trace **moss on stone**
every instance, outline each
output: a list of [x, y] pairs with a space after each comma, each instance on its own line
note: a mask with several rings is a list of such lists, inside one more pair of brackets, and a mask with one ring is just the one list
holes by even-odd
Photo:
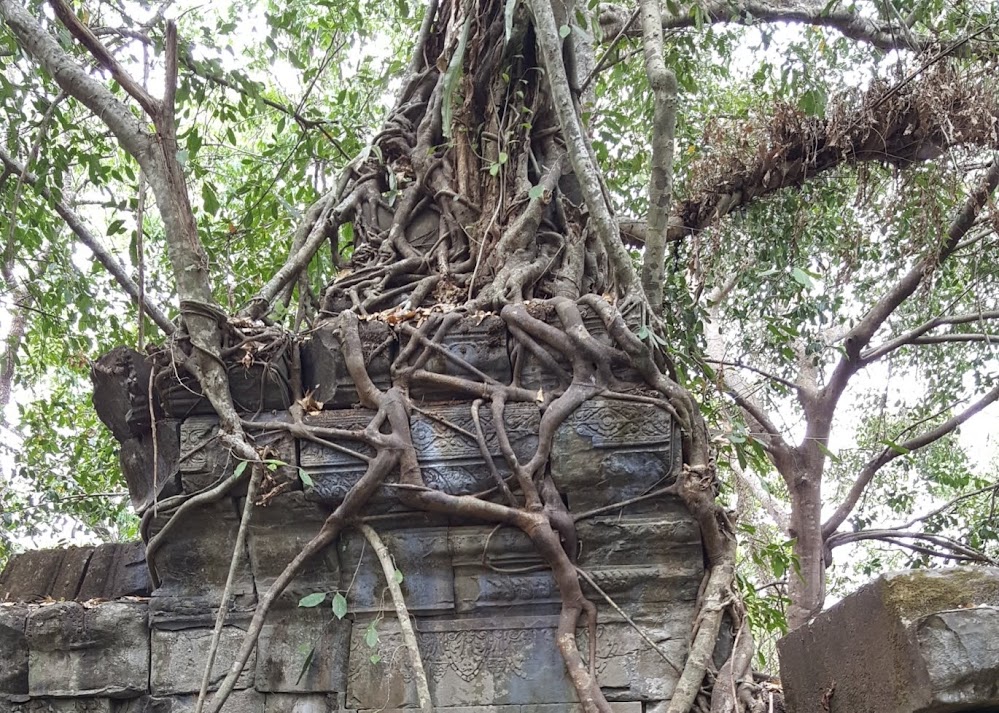
[[881, 581], [882, 597], [886, 607], [895, 611], [902, 620], [911, 621], [938, 611], [982, 605], [999, 606], [999, 569], [980, 567], [958, 567], [941, 570], [915, 570], [885, 575]]

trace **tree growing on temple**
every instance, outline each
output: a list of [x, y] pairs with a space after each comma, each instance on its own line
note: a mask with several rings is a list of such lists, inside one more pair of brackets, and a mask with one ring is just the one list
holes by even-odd
[[[268, 15], [270, 59], [301, 70], [298, 101], [290, 101], [202, 52], [188, 39], [158, 13], [139, 23], [115, 6], [83, 13], [54, 0], [51, 19], [12, 0], [0, 0], [13, 81], [4, 79], [4, 94], [33, 102], [21, 118], [11, 109], [1, 184], [9, 218], [4, 278], [18, 302], [5, 353], [5, 400], [19, 347], [30, 351], [32, 310], [46, 310], [37, 283], [55, 263], [60, 283], [78, 267], [61, 230], [88, 247], [138, 307], [138, 340], [155, 323], [162, 331], [171, 365], [195, 377], [221, 419], [223, 439], [239, 459], [257, 464], [241, 477], [260, 481], [259, 456], [232, 402], [223, 355], [241, 324], [283, 321], [296, 330], [321, 315], [338, 319], [348, 367], [361, 401], [383, 426], [347, 434], [377, 451], [361, 481], [261, 603], [240, 655], [245, 663], [269, 604], [306, 557], [331, 543], [389, 471], [399, 470], [404, 500], [416, 508], [511, 524], [525, 531], [555, 573], [564, 604], [558, 645], [586, 710], [609, 710], [572, 633], [594, 615], [572, 563], [573, 524], [543, 474], [553, 432], [582, 400], [615, 386], [622, 370], [636, 370], [651, 396], [669, 407], [682, 431], [684, 469], [672, 488], [699, 520], [708, 564], [700, 623], [669, 710], [678, 713], [696, 707], [724, 612], [745, 624], [735, 582], [736, 522], [716, 501], [718, 461], [781, 473], [789, 500], [788, 516], [773, 508], [792, 543], [795, 565], [788, 577], [792, 624], [802, 623], [822, 605], [828, 549], [882, 465], [941, 438], [997, 397], [985, 371], [962, 354], [941, 363], [964, 366], [982, 392], [965, 410], [937, 409], [864, 465], [836, 511], [823, 522], [821, 487], [836, 407], [854, 375], [899, 349], [945, 341], [934, 330], [975, 324], [975, 332], [955, 330], [951, 343], [990, 344], [987, 322], [995, 317], [992, 194], [999, 179], [992, 19], [989, 7], [952, 9], [924, 3], [848, 8], [807, 4], [577, 5], [546, 0], [434, 2], [421, 9], [406, 55], [384, 78], [393, 98], [385, 119], [374, 120], [376, 103], [341, 90], [324, 101], [349, 107], [327, 117], [307, 105], [317, 86], [345, 86], [323, 75], [357, 50], [368, 26], [357, 5], [276, 8]], [[505, 504], [428, 489], [414, 460], [407, 388], [375, 388], [362, 355], [358, 320], [380, 312], [417, 320], [396, 371], [403, 385], [430, 378], [420, 363], [461, 314], [498, 313], [521, 346], [564, 377], [550, 394], [472, 378], [457, 386], [500, 410], [514, 400], [543, 403], [538, 452], [527, 464], [511, 460], [518, 490]], [[87, 228], [86, 205], [103, 185], [137, 185], [136, 200], [123, 206], [132, 224], [130, 271]], [[760, 374], [799, 402], [808, 429], [797, 447], [767, 414], [739, 370]], [[713, 680], [712, 711], [750, 708], [748, 633]], [[710, 78], [717, 58], [764, 57], [746, 78], [756, 96]], [[239, 158], [246, 121], [266, 114], [274, 121], [272, 135]], [[816, 29], [785, 43], [792, 55], [779, 65], [766, 51], [790, 23]], [[583, 308], [599, 317], [610, 343], [596, 340], [582, 321]], [[175, 503], [176, 515], [235, 486], [236, 477], [203, 498]], [[754, 26], [761, 53], [748, 56], [743, 24]], [[939, 389], [938, 401], [965, 396], [953, 379]], [[876, 76], [861, 78], [844, 79], [855, 61]], [[103, 232], [124, 235], [126, 221], [117, 217]], [[310, 191], [289, 187], [312, 170]], [[358, 120], [379, 128], [364, 142]], [[278, 251], [273, 243], [283, 227], [291, 233]], [[362, 60], [353, 79], [371, 74]], [[51, 136], [71, 135], [70, 149]]]

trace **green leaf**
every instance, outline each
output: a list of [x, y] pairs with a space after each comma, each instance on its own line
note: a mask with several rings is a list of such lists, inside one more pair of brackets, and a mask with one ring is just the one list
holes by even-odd
[[214, 188], [211, 184], [206, 181], [202, 186], [202, 198], [204, 211], [212, 215], [216, 215], [220, 206], [218, 198]]
[[380, 662], [381, 658], [380, 654], [374, 653], [369, 657], [369, 659], [372, 664], [376, 664]]
[[813, 287], [814, 283], [809, 274], [800, 268], [794, 267], [791, 274], [794, 280], [804, 287], [809, 288]]
[[799, 108], [806, 114], [812, 116], [822, 116], [825, 112], [827, 101], [827, 96], [825, 90], [820, 87], [807, 90], [804, 92], [799, 100]]
[[529, 191], [528, 195], [531, 200], [539, 199], [543, 196], [544, 192], [544, 188], [541, 184], [533, 186]]
[[560, 38], [565, 39], [571, 32], [571, 27], [567, 24], [563, 24], [559, 29], [559, 34]]
[[315, 647], [311, 647], [304, 660], [298, 677], [295, 684], [298, 685], [310, 667], [316, 651]]
[[507, 163], [509, 157], [507, 153], [501, 151], [498, 155], [498, 163], [501, 165]]
[[404, 581], [404, 576], [402, 572], [397, 568], [393, 571], [393, 578], [396, 584], [400, 584]]
[[239, 462], [236, 466], [233, 474], [235, 478], [239, 478], [245, 470], [249, 462], [244, 460]]
[[843, 460], [837, 454], [832, 451], [825, 445], [819, 441], [816, 441], [816, 445], [822, 453], [829, 457], [834, 463], [839, 463]]
[[907, 455], [910, 451], [910, 450], [899, 444], [889, 439], [882, 440], [882, 444], [887, 446], [891, 450], [896, 453], [900, 455]]
[[312, 608], [317, 606], [324, 602], [327, 596], [327, 594], [323, 592], [318, 592], [306, 596], [301, 599], [298, 604], [299, 607], [308, 608]]
[[314, 482], [312, 478], [303, 468], [299, 468], [298, 474], [300, 479], [304, 486], [309, 487], [314, 487]]
[[343, 594], [337, 591], [332, 600], [332, 609], [334, 616], [338, 619], [343, 619], [347, 612], [347, 601]]
[[364, 641], [369, 648], [373, 648], [377, 646], [379, 641], [379, 638], [376, 626], [376, 621], [372, 620], [366, 629], [364, 637]]

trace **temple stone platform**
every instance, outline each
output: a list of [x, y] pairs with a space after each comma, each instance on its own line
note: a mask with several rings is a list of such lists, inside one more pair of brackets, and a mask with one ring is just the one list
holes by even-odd
[[[0, 581], [0, 712], [174, 713], [193, 710], [243, 507], [245, 487], [216, 504], [191, 513], [176, 526], [154, 558], [160, 586], [153, 589], [140, 543], [26, 553], [11, 560]], [[364, 510], [393, 556], [417, 636], [436, 710], [454, 713], [570, 713], [580, 709], [554, 640], [560, 606], [556, 583], [521, 531], [409, 510], [397, 499], [392, 475]], [[412, 673], [380, 566], [360, 532], [348, 530], [299, 574], [274, 608], [226, 711], [253, 713], [324, 713], [328, 711], [401, 711], [418, 706]], [[676, 497], [659, 496], [578, 520], [579, 564], [658, 646], [658, 652], [588, 584], [583, 588], [599, 609], [596, 668], [599, 683], [617, 713], [664, 711], [687, 651], [704, 564], [698, 525]], [[95, 407], [120, 443], [122, 469], [137, 511], [146, 515], [145, 538], [155, 535], [167, 520], [150, 509], [174, 495], [195, 493], [232, 474], [238, 463], [217, 439], [217, 420], [191, 381], [152, 375], [148, 358], [120, 348], [102, 359], [95, 370]], [[275, 429], [258, 435], [274, 465], [267, 497], [254, 510], [212, 678], [214, 689], [228, 668], [261, 596], [363, 473], [369, 452], [355, 442], [301, 440]], [[682, 465], [677, 428], [669, 413], [635, 387], [586, 401], [562, 424], [555, 435], [548, 471], [569, 511], [578, 515], [655, 491], [672, 482]], [[311, 409], [306, 422], [333, 428], [362, 428], [373, 415], [358, 406], [334, 328], [325, 324], [302, 340], [235, 352], [230, 370], [234, 399], [247, 419], [288, 422], [296, 373], [319, 406]], [[486, 455], [502, 477], [509, 474], [488, 403], [479, 411], [485, 449], [475, 441], [470, 397], [430, 383], [413, 385], [412, 432], [426, 484], [452, 494], [482, 493], [496, 483]], [[530, 353], [519, 353], [501, 320], [491, 317], [464, 321], [424, 365], [433, 373], [470, 376], [448, 352], [496, 381], [549, 389], [558, 381]], [[376, 384], [385, 389], [400, 338], [386, 323], [361, 323], [366, 362]], [[502, 419], [517, 457], [527, 461], [537, 448], [540, 403], [509, 403]], [[337, 592], [347, 599], [347, 613], [338, 619], [330, 605]], [[304, 596], [326, 594], [320, 606], [299, 606]], [[585, 626], [577, 633], [581, 652], [588, 648]], [[154, 404], [146, 398], [153, 380]]]

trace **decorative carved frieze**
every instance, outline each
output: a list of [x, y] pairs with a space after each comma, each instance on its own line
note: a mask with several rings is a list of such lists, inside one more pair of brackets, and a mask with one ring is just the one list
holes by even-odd
[[[577, 513], [640, 496], [667, 485], [675, 479], [681, 464], [680, 444], [676, 424], [667, 410], [652, 404], [618, 399], [594, 398], [583, 403], [559, 428], [554, 439], [551, 461], [551, 474], [558, 489], [567, 495], [570, 509]], [[655, 508], [654, 502], [629, 506], [625, 512], [640, 512]]]

